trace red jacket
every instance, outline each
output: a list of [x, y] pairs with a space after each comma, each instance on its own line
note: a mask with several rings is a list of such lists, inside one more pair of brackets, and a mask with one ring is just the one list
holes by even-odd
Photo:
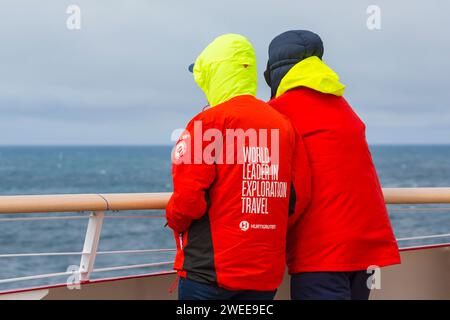
[[364, 270], [371, 265], [382, 266], [400, 263], [397, 244], [391, 227], [378, 178], [365, 137], [365, 126], [343, 97], [323, 93], [304, 87], [300, 87], [287, 92], [268, 103], [288, 117], [297, 131], [303, 138], [311, 168], [312, 182], [311, 201], [307, 210], [301, 213], [294, 225], [288, 230], [287, 247], [287, 260], [290, 273], [326, 271], [349, 271]]
[[[276, 289], [282, 281], [285, 267], [285, 253], [292, 165], [295, 146], [295, 132], [288, 119], [263, 102], [249, 95], [243, 95], [231, 99], [199, 114], [190, 122], [174, 149], [173, 181], [174, 191], [166, 210], [166, 215], [169, 226], [175, 231], [177, 246], [177, 253], [174, 267], [180, 276], [196, 281], [215, 285], [232, 290], [254, 290], [267, 291]], [[203, 159], [201, 154], [212, 150], [208, 147], [212, 140], [196, 144], [200, 135], [198, 128], [200, 122], [205, 135], [207, 129], [214, 129], [211, 136], [233, 137], [227, 130], [232, 129], [279, 130], [279, 161], [276, 160], [269, 131], [266, 146], [259, 137], [256, 144], [250, 143], [248, 138], [243, 145], [224, 143], [219, 152], [215, 152], [212, 161]], [[245, 150], [249, 147], [258, 147], [264, 150], [257, 158], [245, 159]], [[220, 163], [230, 159], [232, 163]], [[271, 162], [266, 162], [269, 155]], [[244, 163], [237, 163], [240, 158]]]

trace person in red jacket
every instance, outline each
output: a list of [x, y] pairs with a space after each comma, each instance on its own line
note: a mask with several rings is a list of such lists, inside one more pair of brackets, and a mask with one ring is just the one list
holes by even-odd
[[400, 263], [398, 248], [391, 226], [377, 175], [365, 137], [365, 126], [343, 97], [345, 86], [339, 82], [339, 76], [322, 61], [323, 45], [319, 36], [309, 31], [298, 30], [285, 32], [274, 38], [269, 47], [269, 58], [264, 76], [271, 89], [272, 100], [268, 103], [290, 119], [297, 132], [303, 139], [310, 165], [312, 181], [311, 200], [307, 209], [301, 213], [288, 231], [287, 248], [287, 260], [291, 281], [291, 298], [296, 299], [368, 299], [371, 278], [368, 269], [386, 266]]
[[257, 75], [255, 53], [247, 39], [240, 35], [228, 34], [216, 38], [200, 55], [191, 68], [196, 82], [204, 92], [211, 107], [193, 118], [175, 146], [173, 153], [173, 179], [174, 191], [166, 209], [167, 224], [174, 230], [177, 248], [174, 266], [179, 276], [179, 299], [273, 299], [276, 289], [281, 283], [285, 268], [285, 253], [292, 171], [295, 147], [295, 131], [287, 118], [256, 97]]

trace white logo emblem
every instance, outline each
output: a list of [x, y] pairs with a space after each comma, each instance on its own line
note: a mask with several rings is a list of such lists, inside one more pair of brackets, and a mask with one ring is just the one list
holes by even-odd
[[183, 140], [177, 144], [175, 148], [174, 155], [175, 160], [179, 160], [184, 154], [186, 152], [187, 146], [186, 142]]
[[239, 226], [242, 231], [247, 231], [249, 228], [249, 222], [244, 220], [245, 221], [241, 221]]

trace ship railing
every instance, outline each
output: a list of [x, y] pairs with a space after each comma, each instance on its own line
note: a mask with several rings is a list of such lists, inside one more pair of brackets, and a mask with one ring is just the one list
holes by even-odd
[[[16, 253], [0, 254], [0, 259], [5, 258], [48, 256], [81, 256], [79, 268], [76, 272], [80, 283], [89, 282], [93, 273], [97, 273], [124, 270], [156, 267], [171, 266], [174, 261], [167, 261], [100, 268], [95, 268], [96, 257], [100, 255], [129, 254], [138, 254], [164, 252], [174, 252], [175, 248], [103, 251], [98, 250], [104, 219], [164, 219], [164, 215], [150, 215], [146, 214], [126, 215], [119, 215], [120, 211], [164, 210], [172, 193], [127, 193], [125, 194], [91, 194], [0, 196], [0, 222], [17, 221], [60, 220], [71, 220], [88, 219], [87, 229], [85, 234], [82, 252], [51, 252], [29, 253]], [[386, 204], [394, 205], [450, 204], [450, 188], [384, 188], [383, 191]], [[1, 284], [74, 275], [73, 271], [52, 273], [24, 276], [14, 278], [0, 279]], [[438, 234], [397, 238], [399, 242], [415, 240], [446, 238], [450, 237], [450, 233]], [[408, 207], [406, 208], [394, 208], [389, 212], [410, 211], [418, 210], [423, 211], [449, 211], [450, 207], [442, 207], [425, 209], [421, 208]], [[33, 213], [49, 213], [49, 216], [41, 217], [14, 217], [15, 214], [30, 214]], [[83, 215], [70, 216], [52, 215], [54, 213], [92, 212], [89, 216]], [[1, 218], [1, 214], [14, 216]], [[113, 212], [113, 215], [106, 215], [105, 212]]]
[[[172, 265], [173, 261], [126, 265], [101, 268], [95, 268], [96, 257], [100, 255], [157, 253], [166, 252], [175, 252], [174, 248], [129, 250], [102, 251], [98, 250], [104, 219], [163, 219], [164, 215], [150, 215], [146, 214], [132, 215], [118, 215], [122, 211], [159, 210], [164, 209], [170, 197], [171, 193], [136, 193], [132, 194], [85, 194], [63, 195], [37, 195], [15, 196], [0, 196], [0, 215], [5, 214], [9, 215], [20, 214], [43, 213], [58, 214], [72, 212], [84, 213], [91, 212], [90, 216], [82, 215], [65, 216], [57, 215], [52, 215], [41, 217], [12, 217], [0, 218], [0, 222], [23, 221], [68, 220], [74, 220], [89, 219], [85, 235], [83, 248], [82, 252], [53, 252], [0, 254], [0, 259], [4, 258], [58, 256], [81, 256], [77, 278], [81, 284], [89, 281], [92, 274], [96, 273], [145, 268], [168, 266]], [[67, 272], [50, 273], [3, 279], [0, 279], [1, 284], [74, 275], [74, 271], [65, 271]], [[105, 212], [113, 212], [113, 215], [106, 215]]]

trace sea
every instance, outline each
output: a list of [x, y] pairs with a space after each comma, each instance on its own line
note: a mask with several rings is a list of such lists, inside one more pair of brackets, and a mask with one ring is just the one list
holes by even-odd
[[[98, 193], [168, 192], [172, 190], [170, 146], [46, 146], [18, 147], [0, 147], [0, 195]], [[64, 220], [13, 221], [7, 219], [14, 217], [27, 217], [31, 215], [0, 215], [0, 291], [46, 284], [66, 283], [67, 276], [25, 281], [3, 282], [4, 279], [63, 272], [76, 269], [80, 262], [80, 255], [17, 257], [4, 256], [8, 254], [33, 253], [81, 252], [88, 219]], [[439, 145], [421, 146], [406, 145], [384, 146], [371, 146], [372, 155], [383, 187], [450, 187], [450, 146]], [[139, 218], [135, 219], [105, 219], [102, 230], [99, 251], [162, 249], [171, 249], [175, 246], [172, 232], [166, 227], [164, 218]], [[387, 206], [396, 237], [400, 239], [420, 236], [450, 234], [450, 205], [409, 205], [405, 206]], [[174, 252], [152, 252], [148, 253], [105, 254], [97, 256], [95, 268], [173, 261]], [[166, 270], [171, 266], [162, 266], [93, 273], [92, 278], [133, 275]], [[404, 240], [398, 242], [403, 247], [450, 242], [450, 237]], [[142, 211], [138, 215], [164, 215], [161, 211], [156, 212]], [[86, 213], [61, 213], [56, 216], [90, 215]], [[136, 215], [136, 212], [124, 212], [120, 215]], [[47, 214], [32, 214], [33, 217], [50, 216]]]

